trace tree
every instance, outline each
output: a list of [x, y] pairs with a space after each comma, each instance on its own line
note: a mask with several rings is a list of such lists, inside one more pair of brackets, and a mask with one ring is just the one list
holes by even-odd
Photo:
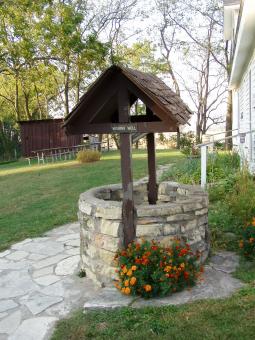
[[[174, 70], [172, 59], [173, 55], [179, 48], [180, 42], [177, 38], [178, 29], [178, 25], [172, 21], [169, 15], [170, 11], [174, 15], [177, 21], [182, 20], [182, 14], [179, 10], [179, 4], [174, 0], [155, 0], [156, 9], [160, 17], [160, 22], [155, 26], [159, 33], [159, 41], [161, 53], [165, 61], [165, 73], [169, 74], [171, 78], [175, 91], [178, 96], [181, 96], [180, 88], [179, 83]], [[177, 135], [177, 141], [176, 145], [178, 150], [180, 147], [180, 132], [178, 128]]]
[[197, 141], [201, 141], [201, 137], [213, 124], [218, 124], [223, 122], [221, 117], [215, 117], [214, 114], [220, 106], [225, 101], [226, 85], [226, 77], [224, 64], [222, 59], [224, 55], [222, 48], [221, 33], [222, 35], [220, 23], [222, 14], [219, 10], [218, 3], [214, 0], [209, 0], [205, 1], [197, 0], [192, 2], [185, 0], [181, 2], [173, 0], [168, 4], [168, 10], [165, 15], [166, 21], [172, 26], [172, 43], [182, 48], [188, 69], [193, 81], [189, 84], [190, 81], [178, 74], [179, 79], [182, 79], [183, 85], [190, 96], [195, 108], [197, 116], [196, 129]]

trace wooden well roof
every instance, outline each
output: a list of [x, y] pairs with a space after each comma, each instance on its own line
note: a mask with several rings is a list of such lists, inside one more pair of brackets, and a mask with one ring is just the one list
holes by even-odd
[[[129, 94], [129, 104], [132, 105], [138, 98], [144, 102], [147, 108], [151, 110], [153, 114], [149, 121], [154, 123], [152, 132], [161, 132], [176, 131], [177, 127], [188, 122], [192, 114], [192, 112], [179, 96], [174, 93], [163, 81], [153, 74], [147, 73], [121, 66], [114, 65], [109, 68], [93, 83], [85, 94], [81, 98], [70, 114], [66, 117], [64, 125], [69, 133], [99, 133], [105, 125], [105, 131], [100, 133], [108, 133], [109, 129], [107, 124], [119, 124], [118, 111], [118, 91], [121, 86], [125, 86]], [[139, 116], [130, 116], [130, 122], [139, 124], [138, 132], [149, 132], [142, 128], [142, 123], [148, 122], [148, 117]]]

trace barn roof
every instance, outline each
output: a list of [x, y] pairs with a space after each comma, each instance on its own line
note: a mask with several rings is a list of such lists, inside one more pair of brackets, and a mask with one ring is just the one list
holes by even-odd
[[[149, 107], [156, 116], [160, 120], [173, 124], [177, 127], [188, 122], [192, 114], [191, 110], [188, 107], [177, 94], [172, 91], [163, 81], [153, 74], [131, 69], [126, 67], [113, 65], [109, 68], [93, 83], [85, 94], [81, 98], [79, 102], [65, 120], [64, 126], [69, 127], [74, 124], [76, 125], [81, 119], [87, 123], [92, 122], [117, 123], [117, 116], [116, 111], [118, 110], [117, 99], [118, 81], [125, 80], [130, 94], [130, 106], [139, 98]], [[94, 101], [98, 101], [98, 105], [95, 104]], [[105, 98], [100, 97], [105, 96]]]

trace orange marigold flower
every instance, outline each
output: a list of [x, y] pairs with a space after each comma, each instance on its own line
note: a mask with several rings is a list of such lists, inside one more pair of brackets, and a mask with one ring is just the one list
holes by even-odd
[[137, 280], [136, 277], [132, 277], [130, 280], [130, 285], [133, 286], [135, 285]]
[[252, 224], [254, 227], [255, 225], [255, 217], [253, 217], [251, 225]]
[[128, 295], [132, 292], [131, 291], [129, 287], [127, 287], [124, 289], [124, 293], [127, 295]]
[[121, 290], [122, 294], [123, 293], [125, 292], [125, 288], [123, 287]]
[[123, 268], [123, 272], [124, 274], [127, 273], [128, 270], [127, 269], [125, 265]]
[[132, 276], [133, 273], [131, 269], [129, 271], [128, 269], [127, 276]]
[[152, 286], [148, 284], [144, 286], [144, 290], [147, 292], [150, 292], [152, 290]]
[[129, 286], [129, 280], [125, 280], [124, 283], [125, 287]]
[[133, 266], [130, 268], [134, 271], [137, 270], [137, 266], [133, 265], [135, 266]]
[[170, 272], [172, 268], [171, 266], [166, 266], [164, 269], [165, 272]]

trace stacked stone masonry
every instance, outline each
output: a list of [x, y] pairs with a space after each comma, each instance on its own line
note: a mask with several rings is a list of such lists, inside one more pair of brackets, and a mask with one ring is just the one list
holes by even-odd
[[[134, 183], [134, 198], [136, 209], [135, 213], [136, 217], [136, 234], [137, 240], [157, 240], [163, 245], [170, 245], [177, 238], [181, 239], [190, 244], [194, 252], [199, 251], [202, 253], [201, 259], [202, 263], [207, 257], [209, 250], [208, 207], [208, 195], [198, 186], [181, 185], [174, 182], [163, 182], [159, 184], [158, 191], [158, 201], [156, 205], [149, 205], [147, 198], [147, 184], [144, 180]], [[116, 275], [114, 264], [114, 257], [117, 250], [123, 246], [122, 203], [122, 190], [120, 185], [111, 185], [102, 187], [94, 188], [80, 195], [79, 204], [80, 235], [81, 243], [81, 263], [88, 276], [101, 285], [106, 285], [111, 284]]]

